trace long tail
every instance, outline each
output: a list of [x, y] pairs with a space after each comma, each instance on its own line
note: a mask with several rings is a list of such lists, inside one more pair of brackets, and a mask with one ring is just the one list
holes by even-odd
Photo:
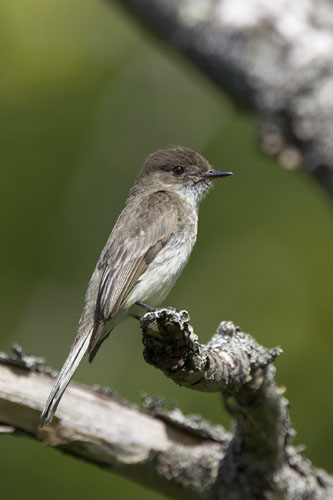
[[66, 360], [54, 385], [49, 396], [41, 417], [41, 427], [45, 426], [51, 421], [63, 394], [73, 375], [81, 360], [88, 348], [91, 335], [91, 330], [88, 335], [83, 335], [78, 339], [76, 339]]

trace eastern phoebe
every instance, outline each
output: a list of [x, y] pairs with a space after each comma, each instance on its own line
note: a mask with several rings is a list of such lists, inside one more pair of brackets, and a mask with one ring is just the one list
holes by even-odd
[[154, 152], [148, 157], [131, 190], [125, 208], [121, 213], [102, 252], [88, 286], [85, 298], [85, 304], [73, 345], [50, 394], [41, 418], [41, 426], [50, 422], [61, 398], [74, 372], [88, 349], [89, 361], [93, 360], [99, 348], [115, 326], [127, 316], [138, 316], [138, 304], [147, 303], [153, 306], [159, 305], [167, 295], [187, 262], [197, 237], [198, 210], [200, 202], [212, 186], [212, 180], [232, 174], [219, 170], [213, 170], [208, 161], [199, 154], [187, 148], [176, 146]]

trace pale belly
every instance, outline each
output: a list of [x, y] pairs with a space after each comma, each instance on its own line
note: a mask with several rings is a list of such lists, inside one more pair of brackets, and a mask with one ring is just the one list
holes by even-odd
[[159, 306], [166, 297], [185, 266], [188, 260], [196, 239], [196, 234], [190, 236], [188, 231], [174, 234], [166, 245], [149, 265], [146, 271], [141, 277], [121, 308], [124, 313], [131, 314], [136, 311], [130, 311], [131, 307], [138, 301], [146, 303], [152, 306]]

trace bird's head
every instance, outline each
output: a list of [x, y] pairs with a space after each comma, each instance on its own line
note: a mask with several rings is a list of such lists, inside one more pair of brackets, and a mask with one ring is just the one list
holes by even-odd
[[168, 148], [159, 150], [151, 154], [147, 159], [137, 179], [136, 185], [148, 190], [153, 189], [163, 190], [175, 192], [181, 196], [193, 199], [195, 202], [199, 202], [212, 186], [212, 181], [216, 179], [231, 175], [231, 172], [220, 170], [214, 170], [207, 160], [202, 156], [191, 149], [180, 146], [174, 146]]

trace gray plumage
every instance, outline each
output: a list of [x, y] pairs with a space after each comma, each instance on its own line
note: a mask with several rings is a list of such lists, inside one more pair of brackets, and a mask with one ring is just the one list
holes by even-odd
[[135, 303], [139, 301], [155, 306], [162, 302], [173, 285], [186, 263], [196, 240], [197, 230], [197, 214], [199, 203], [211, 186], [211, 178], [224, 176], [230, 173], [219, 171], [213, 171], [207, 161], [200, 155], [186, 148], [177, 146], [155, 152], [148, 157], [131, 191], [125, 207], [120, 215], [102, 252], [87, 288], [84, 308], [73, 345], [46, 403], [42, 416], [41, 425], [49, 423], [72, 376], [85, 353], [89, 351], [89, 361], [92, 361], [101, 345], [115, 326], [127, 316], [137, 314]]

